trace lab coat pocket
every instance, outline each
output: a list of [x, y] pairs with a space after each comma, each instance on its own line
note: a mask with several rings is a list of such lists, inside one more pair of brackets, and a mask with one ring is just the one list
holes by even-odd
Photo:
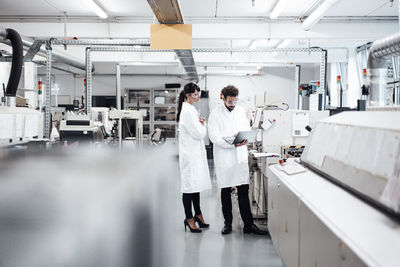
[[241, 146], [236, 148], [237, 159], [237, 163], [247, 163], [248, 159], [248, 154], [247, 147], [245, 146]]

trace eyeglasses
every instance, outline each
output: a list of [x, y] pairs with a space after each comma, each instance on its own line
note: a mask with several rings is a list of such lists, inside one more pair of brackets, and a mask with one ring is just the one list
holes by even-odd
[[191, 93], [190, 95], [193, 97], [198, 97], [201, 95], [198, 93]]
[[226, 101], [226, 103], [232, 105], [232, 104], [235, 105], [241, 100], [235, 100], [233, 101]]

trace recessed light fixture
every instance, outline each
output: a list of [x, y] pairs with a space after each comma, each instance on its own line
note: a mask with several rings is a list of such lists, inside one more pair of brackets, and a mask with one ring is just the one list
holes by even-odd
[[271, 19], [277, 19], [278, 17], [286, 7], [289, 1], [287, 0], [278, 0], [277, 4], [276, 4], [271, 13], [270, 16]]
[[108, 16], [102, 8], [93, 0], [84, 0], [85, 4], [90, 8], [91, 8], [92, 11], [96, 13], [99, 17], [104, 19], [108, 17]]
[[303, 21], [302, 26], [305, 31], [307, 31], [309, 30], [316, 24], [320, 21], [328, 9], [341, 0], [326, 0], [317, 8]]
[[[286, 48], [291, 44], [292, 40], [290, 39], [286, 39], [284, 40], [275, 48], [279, 49]], [[270, 55], [273, 57], [274, 57], [280, 52], [274, 52]]]

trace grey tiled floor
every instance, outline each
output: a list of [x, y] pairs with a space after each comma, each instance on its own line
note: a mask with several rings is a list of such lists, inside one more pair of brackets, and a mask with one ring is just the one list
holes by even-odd
[[[242, 231], [243, 225], [240, 216], [237, 204], [232, 196], [233, 204], [233, 215], [234, 217], [232, 234], [222, 236], [221, 231], [223, 224], [223, 219], [220, 202], [219, 191], [216, 184], [212, 161], [209, 163], [212, 176], [213, 189], [201, 193], [201, 207], [206, 222], [210, 224], [210, 228], [199, 234], [185, 232], [183, 223], [184, 215], [181, 198], [177, 197], [177, 203], [178, 207], [175, 225], [173, 229], [176, 233], [176, 266], [188, 266], [192, 267], [205, 266], [227, 266], [231, 267], [240, 266], [266, 266], [277, 267], [283, 265], [270, 238], [269, 237], [252, 235], [244, 235]], [[265, 224], [260, 226], [265, 229]]]

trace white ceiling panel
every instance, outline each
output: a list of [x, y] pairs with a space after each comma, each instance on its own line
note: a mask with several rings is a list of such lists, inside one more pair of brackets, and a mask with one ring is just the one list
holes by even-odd
[[249, 16], [267, 16], [272, 8], [274, 4], [274, 0], [254, 0], [254, 7], [252, 4], [252, 0], [218, 0], [218, 10], [217, 14], [219, 17], [242, 16], [248, 17]]
[[142, 17], [150, 17], [154, 16], [151, 8], [146, 0], [99, 0], [98, 2], [103, 6], [109, 16], [127, 16], [131, 17], [135, 16]]
[[309, 8], [315, 1], [316, 0], [289, 0], [287, 5], [284, 11], [282, 12], [281, 17], [284, 16], [299, 16]]
[[0, 15], [12, 15], [35, 16], [58, 16], [63, 14], [63, 12], [67, 12], [70, 15], [94, 15], [94, 13], [79, 0], [71, 0], [67, 1], [59, 0], [34, 0], [30, 1], [22, 0], [1, 0]]
[[[251, 0], [204, 0], [200, 1], [188, 0], [180, 0], [180, 5], [183, 16], [189, 18], [215, 18], [216, 6], [218, 2], [217, 11], [217, 18], [234, 17], [268, 17], [270, 12], [276, 4], [278, 0], [254, 0], [254, 7]], [[25, 0], [0, 0], [0, 15], [15, 16], [60, 16], [64, 12], [71, 16], [80, 16], [97, 17], [81, 0], [33, 0], [29, 1]], [[328, 16], [398, 16], [398, 0], [394, 0], [393, 6], [391, 8], [388, 0], [341, 0], [325, 14]], [[108, 15], [112, 17], [153, 17], [153, 13], [146, 0], [96, 0], [105, 10]], [[288, 5], [282, 13], [280, 17], [289, 16], [299, 16], [313, 4], [316, 0], [289, 0]]]
[[361, 0], [350, 0], [352, 1], [345, 0], [341, 0], [326, 13], [326, 16], [398, 16], [398, 0], [395, 0], [391, 8], [388, 0], [367, 0], [369, 1]]
[[185, 20], [185, 17], [214, 17], [215, 14], [216, 0], [203, 0], [199, 1], [189, 0], [180, 0], [179, 2], [180, 4], [181, 12]]

